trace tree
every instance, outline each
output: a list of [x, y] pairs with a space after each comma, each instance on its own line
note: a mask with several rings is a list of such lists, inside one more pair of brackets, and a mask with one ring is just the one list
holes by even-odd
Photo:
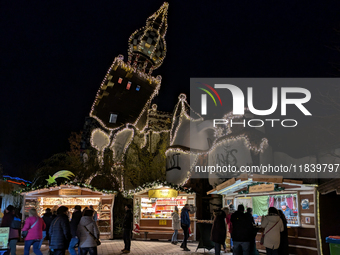
[[158, 132], [159, 138], [155, 137], [153, 134], [149, 133], [149, 139], [151, 135], [154, 139], [154, 143], [151, 138], [145, 145], [142, 149], [140, 144], [136, 138], [131, 143], [124, 158], [124, 172], [125, 182], [130, 188], [134, 188], [139, 186], [145, 183], [154, 181], [155, 180], [165, 180], [166, 174], [166, 161], [165, 152], [169, 144], [169, 133], [164, 132], [159, 134]]

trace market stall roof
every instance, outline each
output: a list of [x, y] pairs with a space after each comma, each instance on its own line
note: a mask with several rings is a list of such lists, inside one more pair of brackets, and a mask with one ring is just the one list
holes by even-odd
[[115, 194], [109, 194], [86, 187], [82, 187], [75, 185], [70, 185], [66, 184], [68, 185], [63, 185], [47, 187], [46, 188], [36, 189], [20, 193], [23, 195], [32, 197], [49, 196], [65, 196], [69, 197], [82, 196], [112, 196]]
[[255, 184], [260, 182], [264, 183], [277, 184], [284, 188], [286, 191], [293, 190], [306, 190], [310, 189], [312, 185], [303, 184], [303, 182], [295, 180], [283, 179], [282, 177], [272, 176], [262, 176], [254, 175], [250, 177], [240, 176], [238, 179], [232, 178], [221, 184], [217, 186], [212, 190], [207, 192], [207, 194], [236, 195], [239, 190], [247, 189], [249, 185]]
[[173, 189], [179, 192], [183, 192], [189, 194], [194, 193], [190, 188], [186, 188], [182, 186], [173, 184], [165, 181], [153, 181], [155, 182], [151, 182], [143, 184], [143, 185], [131, 190], [127, 190], [123, 192], [123, 195], [126, 197], [134, 196], [135, 195], [139, 195], [148, 191], [152, 189], [156, 189], [165, 188]]
[[340, 195], [340, 179], [334, 179], [327, 182], [320, 185], [319, 184], [318, 191], [323, 195], [324, 195], [334, 191], [336, 191], [337, 195]]

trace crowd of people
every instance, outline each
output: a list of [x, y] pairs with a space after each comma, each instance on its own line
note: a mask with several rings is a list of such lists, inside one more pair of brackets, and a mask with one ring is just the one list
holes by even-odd
[[[70, 221], [68, 207], [63, 206], [50, 208], [47, 208], [42, 218], [39, 216], [36, 209], [30, 209], [28, 217], [25, 221], [24, 225], [21, 230], [21, 221], [17, 211], [11, 204], [5, 209], [1, 224], [1, 227], [10, 227], [9, 240], [9, 249], [10, 255], [16, 255], [16, 245], [19, 238], [19, 231], [25, 242], [24, 249], [24, 255], [29, 255], [31, 246], [33, 246], [33, 252], [37, 255], [42, 255], [41, 247], [44, 240], [48, 240], [50, 253], [54, 255], [64, 255], [67, 249], [71, 255], [85, 255], [89, 253], [91, 255], [97, 255], [97, 247], [100, 243], [99, 239], [100, 233], [97, 224], [97, 213], [92, 206], [86, 208], [82, 211], [79, 205], [75, 206]], [[78, 247], [78, 252], [75, 248]]]
[[[42, 255], [41, 247], [44, 240], [48, 240], [50, 252], [54, 255], [64, 255], [67, 249], [71, 255], [97, 255], [97, 247], [100, 243], [99, 239], [100, 233], [96, 222], [98, 218], [97, 213], [92, 206], [86, 208], [82, 211], [79, 205], [75, 206], [70, 221], [68, 207], [63, 206], [48, 208], [42, 217], [39, 217], [36, 209], [30, 209], [28, 218], [26, 218], [24, 225], [20, 231], [21, 223], [19, 212], [10, 204], [4, 212], [1, 224], [1, 227], [10, 227], [9, 240], [10, 255], [16, 255], [16, 246], [20, 232], [25, 241], [24, 251], [24, 255], [29, 255], [30, 248], [33, 246], [33, 252], [37, 255]], [[230, 244], [234, 255], [257, 255], [256, 244], [256, 237], [258, 229], [255, 226], [251, 208], [247, 208], [247, 212], [241, 203], [235, 212], [232, 206], [221, 209], [214, 210], [214, 218], [210, 238], [215, 244], [215, 254], [220, 254], [222, 249], [227, 252], [226, 240], [228, 235], [230, 238]], [[286, 213], [273, 207], [270, 207], [267, 216], [262, 216], [261, 225], [264, 230], [261, 242], [266, 249], [268, 255], [288, 255], [288, 237]], [[177, 245], [178, 241], [178, 232], [180, 228], [183, 230], [183, 241], [180, 246], [185, 251], [190, 251], [187, 246], [187, 242], [189, 237], [191, 224], [189, 215], [190, 209], [189, 205], [185, 204], [180, 214], [177, 206], [172, 214], [172, 227], [174, 232], [170, 243]], [[123, 253], [130, 253], [133, 221], [132, 205], [125, 205], [125, 211], [126, 211], [123, 223], [123, 232], [124, 246]]]
[[[227, 234], [231, 237], [230, 241], [231, 249], [234, 255], [257, 255], [258, 253], [256, 246], [256, 237], [258, 230], [255, 226], [254, 219], [252, 215], [252, 209], [248, 207], [246, 213], [244, 207], [241, 203], [235, 212], [229, 208], [218, 209], [214, 211], [214, 219], [210, 238], [215, 244], [215, 254], [220, 254], [222, 246], [226, 253], [226, 244]], [[268, 255], [289, 255], [288, 246], [288, 240], [287, 221], [284, 212], [273, 207], [269, 207], [267, 216], [262, 216], [261, 227], [263, 231], [261, 240], [261, 244], [265, 247]]]

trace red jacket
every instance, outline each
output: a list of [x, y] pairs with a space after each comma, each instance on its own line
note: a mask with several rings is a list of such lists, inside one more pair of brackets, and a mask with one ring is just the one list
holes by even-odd
[[36, 224], [35, 224], [33, 228], [30, 227], [36, 222], [37, 218], [32, 216], [28, 218], [27, 218], [25, 222], [25, 224], [22, 230], [23, 231], [28, 231], [28, 233], [25, 239], [25, 241], [30, 240], [41, 240], [42, 238], [42, 231], [45, 230], [46, 226], [42, 218], [38, 218], [38, 220]]

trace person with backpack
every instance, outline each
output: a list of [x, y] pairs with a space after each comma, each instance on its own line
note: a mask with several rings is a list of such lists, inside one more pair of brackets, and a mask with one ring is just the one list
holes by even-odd
[[10, 205], [6, 208], [6, 209], [2, 220], [1, 227], [10, 227], [9, 240], [10, 255], [16, 255], [16, 245], [19, 238], [19, 230], [21, 227], [21, 222], [20, 218], [16, 217], [15, 210], [14, 206]]
[[25, 239], [24, 255], [29, 255], [30, 248], [33, 244], [33, 250], [36, 255], [42, 255], [42, 253], [40, 250], [40, 242], [43, 236], [42, 232], [46, 227], [46, 225], [42, 218], [39, 217], [37, 213], [36, 209], [30, 209], [29, 212], [29, 216], [26, 220], [23, 228], [22, 229], [22, 234]]
[[51, 223], [51, 225], [49, 230], [50, 240], [50, 248], [53, 253], [53, 255], [65, 255], [65, 251], [68, 249], [71, 238], [70, 226], [69, 221], [67, 214], [68, 212], [68, 208], [64, 206], [60, 206], [57, 211], [57, 216]]

